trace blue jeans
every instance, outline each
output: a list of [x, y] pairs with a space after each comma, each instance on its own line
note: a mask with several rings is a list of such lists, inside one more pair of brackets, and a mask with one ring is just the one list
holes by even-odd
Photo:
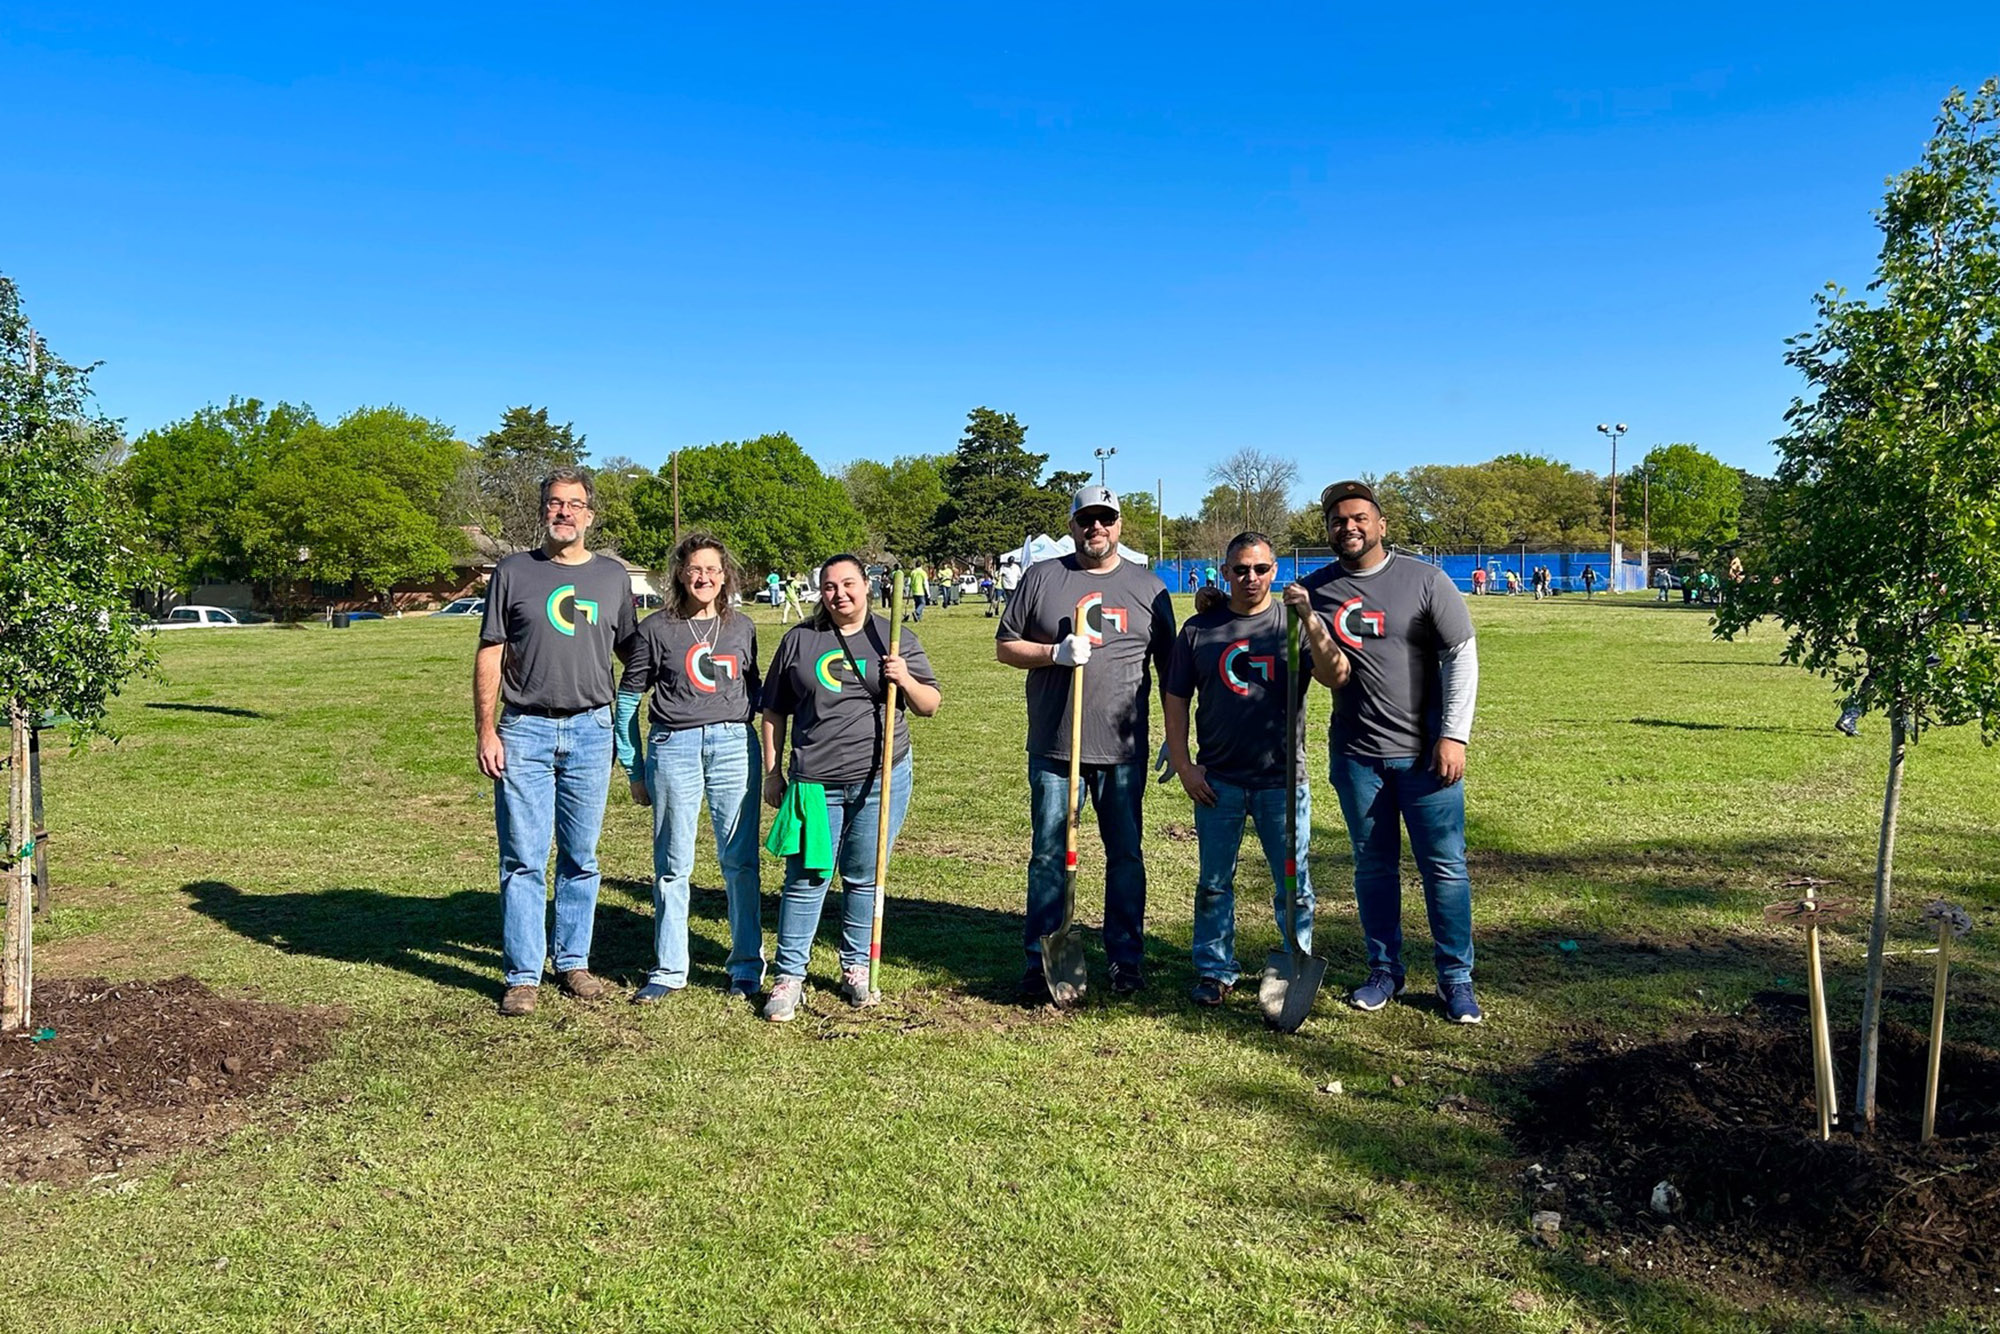
[[1420, 757], [1370, 759], [1334, 752], [1329, 775], [1339, 798], [1353, 848], [1355, 893], [1370, 969], [1386, 969], [1398, 977], [1403, 976], [1400, 867], [1402, 825], [1407, 825], [1424, 892], [1438, 980], [1447, 984], [1471, 981], [1474, 963], [1470, 889], [1466, 866], [1464, 791], [1462, 782], [1445, 786]]
[[[1142, 804], [1148, 773], [1145, 759], [1119, 764], [1083, 764], [1078, 807], [1087, 793], [1095, 813], [1105, 852], [1103, 942], [1109, 963], [1139, 965], [1143, 957], [1143, 924], [1147, 885], [1142, 850]], [[1028, 766], [1031, 795], [1032, 850], [1027, 872], [1027, 901], [1024, 941], [1029, 967], [1040, 967], [1040, 938], [1056, 930], [1063, 918], [1068, 763], [1030, 754]]]
[[687, 984], [689, 965], [688, 927], [690, 887], [700, 808], [706, 796], [726, 893], [731, 946], [727, 967], [731, 980], [762, 984], [764, 968], [760, 908], [761, 885], [758, 862], [759, 792], [752, 775], [761, 776], [761, 746], [752, 725], [739, 722], [651, 732], [646, 757], [648, 784], [652, 797], [656, 960], [647, 981], [677, 989]]
[[[503, 969], [507, 986], [539, 984], [546, 959], [552, 956], [558, 973], [588, 967], [600, 879], [595, 852], [606, 808], [613, 755], [612, 710], [610, 705], [565, 717], [550, 717], [505, 710], [496, 727], [506, 750], [503, 776], [495, 785], [495, 811], [499, 850]], [[548, 930], [546, 869], [552, 837], [557, 851], [553, 939]]]
[[922, 621], [927, 599], [927, 594], [918, 593], [913, 595], [911, 599], [911, 620], [918, 622]]
[[[1235, 918], [1235, 877], [1246, 819], [1255, 825], [1273, 881], [1273, 910], [1281, 941], [1284, 935], [1286, 789], [1248, 789], [1210, 777], [1208, 781], [1217, 798], [1214, 806], [1194, 805], [1194, 825], [1198, 839], [1199, 867], [1194, 909], [1193, 960], [1198, 975], [1234, 985], [1242, 973], [1234, 952]], [[1297, 885], [1293, 908], [1295, 934], [1300, 951], [1311, 953], [1315, 901], [1307, 866], [1310, 825], [1310, 785], [1298, 786], [1298, 806], [1293, 854], [1297, 867]]]
[[[880, 774], [859, 783], [826, 786], [829, 829], [838, 876], [844, 891], [839, 963], [842, 969], [868, 965], [876, 891], [875, 868], [880, 801]], [[807, 871], [797, 854], [787, 855], [778, 924], [775, 972], [781, 978], [804, 978], [832, 875]], [[891, 769], [889, 835], [891, 852], [907, 811], [913, 772], [909, 754]]]

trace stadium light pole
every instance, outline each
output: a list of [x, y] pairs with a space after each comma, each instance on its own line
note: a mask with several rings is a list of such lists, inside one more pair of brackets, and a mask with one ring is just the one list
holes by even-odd
[[1616, 593], [1619, 562], [1617, 535], [1617, 511], [1618, 489], [1617, 449], [1619, 440], [1628, 430], [1627, 424], [1621, 422], [1614, 425], [1599, 423], [1595, 429], [1609, 438], [1611, 445], [1611, 481], [1609, 523], [1610, 569], [1609, 590]]
[[1100, 467], [1100, 485], [1108, 489], [1107, 466], [1109, 457], [1114, 456], [1118, 452], [1115, 446], [1110, 448], [1097, 448], [1094, 452]]

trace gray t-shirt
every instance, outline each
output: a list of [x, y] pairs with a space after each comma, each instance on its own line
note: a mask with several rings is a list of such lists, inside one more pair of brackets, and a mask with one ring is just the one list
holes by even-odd
[[648, 712], [652, 728], [673, 731], [720, 723], [748, 722], [755, 712], [761, 691], [755, 624], [740, 612], [723, 617], [691, 621], [660, 612], [640, 622], [619, 689], [632, 693], [652, 692]]
[[[1248, 789], [1284, 787], [1286, 655], [1287, 614], [1275, 598], [1263, 612], [1239, 615], [1226, 606], [1194, 616], [1179, 631], [1165, 678], [1166, 693], [1192, 700], [1197, 761], [1211, 777]], [[1309, 656], [1302, 641], [1300, 674], [1293, 684], [1302, 699], [1310, 676]], [[1298, 746], [1294, 783], [1304, 781], [1304, 746]], [[1303, 734], [1304, 709], [1297, 714]]]
[[616, 559], [599, 554], [580, 564], [562, 564], [538, 549], [507, 555], [497, 564], [489, 582], [480, 643], [505, 645], [501, 695], [508, 706], [542, 713], [569, 714], [610, 705], [615, 695], [611, 661], [614, 651], [623, 657], [637, 631], [628, 569]]
[[[818, 629], [810, 622], [793, 627], [782, 637], [765, 678], [762, 709], [790, 718], [791, 778], [825, 785], [858, 783], [879, 769], [882, 731], [879, 666], [889, 634], [887, 619], [872, 614], [865, 625], [845, 638], [866, 681], [857, 681], [838, 637], [831, 629]], [[938, 683], [920, 642], [907, 626], [902, 629], [899, 648], [913, 678], [935, 688]], [[893, 757], [898, 762], [910, 751], [905, 699], [899, 691]]]
[[1348, 685], [1338, 692], [1329, 737], [1333, 750], [1366, 758], [1418, 757], [1427, 753], [1439, 733], [1443, 710], [1439, 654], [1472, 639], [1475, 632], [1464, 600], [1442, 569], [1392, 552], [1384, 564], [1365, 574], [1353, 574], [1337, 563], [1309, 575], [1300, 581], [1310, 592], [1314, 610], [1324, 616], [1353, 668]]
[[[1150, 759], [1148, 694], [1155, 665], [1164, 676], [1175, 635], [1175, 619], [1169, 595], [1162, 581], [1147, 568], [1124, 560], [1102, 575], [1081, 570], [1072, 555], [1039, 562], [1025, 571], [1000, 620], [995, 639], [1052, 644], [1074, 632], [1079, 600], [1090, 597], [1084, 624], [1092, 639], [1092, 653], [1084, 672], [1084, 731], [1080, 756], [1085, 763], [1114, 764]], [[1069, 701], [1072, 668], [1049, 666], [1027, 671], [1028, 752], [1047, 758], [1067, 760], [1070, 748]]]

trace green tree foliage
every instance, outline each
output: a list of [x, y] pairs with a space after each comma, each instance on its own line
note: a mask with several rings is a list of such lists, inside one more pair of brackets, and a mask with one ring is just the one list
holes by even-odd
[[839, 480], [866, 526], [868, 555], [893, 554], [902, 557], [934, 558], [950, 554], [939, 545], [938, 515], [946, 500], [940, 456], [900, 456], [887, 465], [873, 460], [855, 460], [842, 470]]
[[478, 441], [479, 485], [489, 531], [519, 547], [536, 545], [542, 537], [540, 482], [554, 468], [579, 465], [586, 456], [584, 436], [575, 432], [571, 423], [552, 424], [547, 409], [523, 406], [506, 409], [500, 426]]
[[391, 407], [357, 409], [330, 428], [314, 425], [293, 438], [241, 504], [235, 520], [251, 575], [268, 583], [282, 606], [295, 579], [334, 584], [356, 583], [379, 594], [399, 583], [426, 581], [451, 571], [453, 556], [465, 550], [466, 540], [449, 508], [470, 450], [444, 425]]
[[1066, 532], [1069, 495], [1090, 475], [1086, 472], [1058, 472], [1043, 480], [1042, 471], [1048, 456], [1025, 450], [1026, 430], [1012, 413], [1001, 413], [982, 406], [971, 411], [957, 449], [944, 464], [943, 483], [948, 498], [938, 514], [940, 550], [963, 555], [978, 554], [995, 560], [1000, 552], [1018, 547], [1034, 534]]
[[[1743, 499], [1743, 475], [1692, 444], [1679, 443], [1656, 447], [1647, 453], [1638, 470], [1648, 480], [1651, 544], [1677, 559], [1686, 552], [1709, 554], [1736, 540]], [[1637, 535], [1643, 483], [1628, 478], [1621, 492], [1621, 525], [1628, 534]]]
[[8, 832], [0, 857], [7, 874], [4, 944], [0, 946], [0, 1029], [26, 1028], [30, 1022], [32, 984], [32, 833], [25, 758], [26, 731], [49, 713], [67, 713], [81, 736], [101, 728], [105, 710], [124, 680], [149, 662], [149, 644], [128, 593], [146, 578], [137, 521], [99, 463], [119, 438], [117, 428], [91, 407], [87, 368], [76, 367], [41, 349], [29, 328], [12, 281], [0, 275], [0, 497], [0, 695], [14, 760], [9, 769]]
[[[860, 546], [866, 535], [865, 525], [839, 482], [829, 478], [789, 435], [777, 432], [742, 442], [723, 442], [679, 452], [682, 520], [685, 529], [702, 528], [721, 538], [748, 572], [754, 573], [802, 571], [834, 552]], [[674, 544], [674, 503], [670, 477], [654, 476], [641, 479], [632, 487], [633, 526], [621, 549], [628, 561], [649, 568], [664, 569]]]
[[1437, 548], [1493, 547], [1523, 543], [1555, 547], [1600, 547], [1608, 538], [1607, 498], [1596, 475], [1542, 456], [1514, 453], [1475, 465], [1422, 465], [1386, 475], [1374, 484], [1394, 542]]
[[1971, 97], [1956, 89], [1945, 101], [1920, 164], [1894, 178], [1876, 218], [1883, 237], [1871, 299], [1855, 299], [1834, 285], [1816, 295], [1816, 327], [1790, 341], [1786, 362], [1806, 376], [1811, 395], [1794, 401], [1778, 446], [1781, 462], [1764, 509], [1770, 580], [1750, 585], [1717, 616], [1720, 634], [1737, 635], [1767, 612], [1784, 624], [1786, 659], [1829, 677], [1855, 705], [1890, 717], [1890, 743], [1864, 1004], [1857, 1110], [1873, 1125], [1876, 1044], [1903, 766], [1908, 742], [1930, 725], [1978, 721], [1987, 743], [2000, 739], [2000, 626], [1994, 621], [2000, 577], [2000, 158], [2000, 82], [1988, 81]]
[[594, 520], [588, 535], [588, 545], [593, 548], [611, 547], [623, 552], [625, 543], [636, 522], [631, 500], [632, 492], [639, 482], [650, 475], [647, 469], [626, 456], [609, 456], [592, 467], [593, 490], [595, 495]]
[[260, 400], [231, 398], [225, 407], [207, 406], [184, 419], [145, 433], [133, 442], [119, 472], [121, 483], [135, 505], [148, 517], [152, 543], [162, 559], [162, 578], [185, 591], [203, 582], [247, 578], [250, 572], [238, 515], [244, 499], [255, 491], [269, 469], [299, 435], [319, 425], [310, 407], [280, 403], [268, 410]]

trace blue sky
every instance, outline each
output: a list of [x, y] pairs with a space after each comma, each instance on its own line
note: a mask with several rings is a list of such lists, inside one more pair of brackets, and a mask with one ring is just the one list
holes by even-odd
[[1193, 508], [1207, 463], [1244, 445], [1298, 459], [1306, 481], [1529, 449], [1604, 471], [1603, 419], [1631, 423], [1621, 465], [1655, 442], [1686, 440], [1761, 472], [1797, 382], [1781, 359], [1821, 283], [1869, 280], [1883, 178], [1915, 162], [1944, 91], [2000, 71], [2000, 8], [1857, 5], [1483, 6], [1380, 18], [1353, 6], [799, 5], [600, 7], [304, 5], [182, 9], [102, 3], [87, 9], [11, 6], [0, 27], [8, 204], [0, 210], [0, 260], [59, 353], [102, 362], [100, 400], [135, 433], [234, 394], [308, 402], [325, 414], [392, 401], [478, 436], [511, 404], [543, 404], [587, 434], [592, 452], [659, 464], [673, 447], [787, 429], [823, 463], [951, 448], [971, 406], [1015, 411], [1055, 466], [1085, 467], [1108, 445], [1115, 487], [1166, 485], [1169, 511]]

